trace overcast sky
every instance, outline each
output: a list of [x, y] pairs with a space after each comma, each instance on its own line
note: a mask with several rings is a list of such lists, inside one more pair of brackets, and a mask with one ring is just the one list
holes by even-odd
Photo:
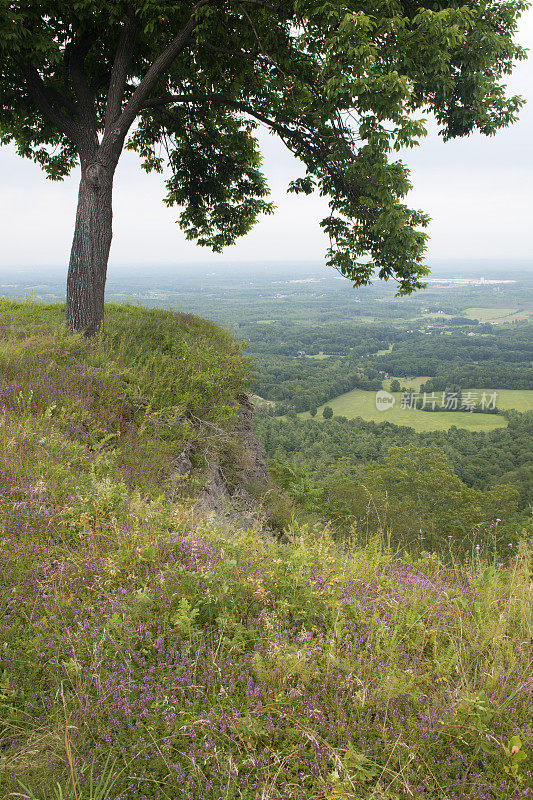
[[[509, 80], [510, 90], [522, 94], [529, 102], [516, 125], [491, 138], [477, 135], [443, 144], [433, 128], [420, 147], [402, 156], [411, 168], [414, 190], [408, 199], [412, 207], [421, 208], [431, 215], [429, 259], [495, 258], [532, 259], [533, 173], [533, 55], [528, 62], [520, 64]], [[318, 225], [328, 207], [321, 198], [286, 195], [287, 182], [303, 172], [281, 143], [266, 133], [262, 137], [265, 169], [278, 210], [275, 216], [263, 219], [249, 235], [218, 257], [186, 240], [175, 222], [176, 210], [166, 208], [161, 201], [165, 190], [161, 176], [144, 174], [135, 154], [124, 153], [116, 173], [114, 196], [114, 235], [111, 264], [175, 264], [183, 262], [270, 260], [320, 260], [328, 245]], [[78, 178], [77, 172], [62, 183], [49, 182], [35, 164], [16, 155], [11, 147], [0, 148], [0, 267], [66, 265], [73, 231]], [[533, 49], [533, 10], [522, 18], [518, 40], [523, 46]]]

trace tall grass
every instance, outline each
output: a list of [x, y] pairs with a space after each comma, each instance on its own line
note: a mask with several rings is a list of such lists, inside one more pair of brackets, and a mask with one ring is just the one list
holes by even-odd
[[[1, 347], [0, 480], [0, 796], [38, 800], [255, 799], [522, 800], [533, 795], [531, 547], [523, 540], [505, 568], [476, 556], [450, 569], [433, 555], [401, 560], [377, 539], [364, 546], [333, 543], [327, 529], [291, 523], [287, 545], [195, 515], [185, 503], [169, 503], [158, 489], [158, 470], [183, 441], [185, 423], [201, 434], [202, 421], [216, 419], [218, 404], [231, 410], [243, 385], [243, 361], [225, 335], [197, 321], [133, 310], [112, 310], [107, 342], [91, 344], [46, 329], [57, 310], [8, 304], [2, 309], [10, 329]], [[159, 367], [148, 351], [155, 338], [162, 349], [181, 330], [188, 345]], [[168, 439], [149, 415], [180, 408]], [[189, 389], [207, 371], [202, 391]], [[195, 340], [203, 358], [191, 358]], [[133, 324], [133, 343], [125, 332]]]

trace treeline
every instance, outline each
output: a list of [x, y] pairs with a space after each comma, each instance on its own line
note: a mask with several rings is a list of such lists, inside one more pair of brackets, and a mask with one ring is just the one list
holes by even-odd
[[517, 489], [519, 496], [519, 508], [526, 509], [533, 504], [533, 412], [522, 413], [514, 412], [503, 412], [508, 419], [508, 427], [485, 432], [475, 432], [453, 426], [447, 431], [416, 433], [414, 429], [386, 422], [377, 423], [339, 417], [326, 421], [291, 419], [281, 420], [259, 413], [256, 418], [256, 432], [263, 444], [268, 458], [281, 462], [289, 461], [296, 466], [304, 466], [316, 475], [327, 475], [339, 460], [351, 465], [370, 464], [383, 461], [392, 447], [401, 446], [437, 447], [447, 458], [456, 474], [470, 488], [483, 489], [498, 484], [511, 484]]
[[525, 516], [518, 511], [518, 491], [511, 485], [497, 485], [484, 489], [475, 489], [467, 486], [454, 471], [441, 449], [410, 445], [402, 447], [391, 447], [380, 464], [355, 465], [343, 459], [331, 468], [312, 472], [306, 466], [296, 466], [287, 462], [273, 462], [270, 471], [288, 495], [308, 512], [316, 514], [321, 523], [328, 521], [334, 534], [341, 538], [354, 537], [360, 541], [373, 541], [377, 535], [394, 549], [415, 553], [422, 551], [439, 554], [443, 559], [452, 560], [474, 554], [478, 547], [497, 560], [504, 560], [515, 551], [519, 531], [526, 522]]
[[[402, 391], [401, 406], [428, 412], [472, 412], [490, 414], [498, 414], [502, 413], [497, 404], [497, 392], [492, 393], [484, 391], [480, 392], [463, 391], [461, 386], [448, 382], [442, 390], [433, 388], [433, 383], [430, 379], [426, 384], [422, 384], [419, 391], [403, 387]], [[399, 380], [393, 380], [391, 384], [391, 391], [398, 391]]]
[[516, 388], [533, 389], [533, 325], [522, 325], [510, 330], [502, 331], [497, 334], [472, 337], [465, 335], [427, 335], [416, 332], [411, 335], [408, 340], [394, 343], [390, 353], [373, 356], [372, 361], [376, 368], [395, 376], [427, 375], [439, 380], [433, 381], [429, 390], [442, 390], [452, 384], [458, 384], [465, 388]]
[[448, 325], [461, 326], [477, 326], [478, 332], [492, 333], [492, 326], [488, 323], [480, 324], [479, 320], [470, 318], [463, 316], [452, 317], [452, 318], [448, 320]]
[[462, 389], [474, 388], [479, 389], [533, 389], [533, 368], [520, 366], [508, 366], [504, 364], [486, 363], [488, 364], [466, 364], [453, 368], [448, 368], [444, 365], [439, 366], [438, 374], [421, 386], [421, 391], [432, 392], [441, 392], [454, 385], [460, 385]]
[[303, 357], [293, 357], [277, 355], [254, 355], [252, 359], [253, 363], [253, 390], [262, 397], [277, 403], [276, 413], [283, 414], [290, 410], [298, 412], [310, 410], [341, 394], [356, 388], [372, 391], [381, 390], [382, 382], [381, 377], [375, 368], [361, 363], [354, 363], [353, 359], [332, 358], [321, 360], [316, 360]]
[[248, 342], [252, 353], [294, 356], [302, 352], [310, 356], [322, 353], [332, 355], [349, 355], [353, 357], [369, 355], [388, 348], [391, 343], [400, 342], [408, 338], [407, 333], [391, 325], [374, 324], [330, 323], [326, 326], [316, 325], [306, 325], [288, 322], [284, 323], [241, 323], [236, 330], [237, 337]]

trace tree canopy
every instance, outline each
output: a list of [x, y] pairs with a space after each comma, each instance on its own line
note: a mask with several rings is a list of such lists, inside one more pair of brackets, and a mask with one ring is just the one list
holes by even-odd
[[506, 96], [504, 77], [525, 54], [513, 38], [525, 0], [478, 0], [470, 4], [449, 0], [167, 0], [0, 0], [0, 142], [14, 143], [20, 155], [37, 161], [53, 181], [64, 178], [79, 161], [88, 168], [88, 180], [98, 186], [100, 165], [115, 164], [124, 145], [138, 152], [147, 171], [170, 171], [165, 202], [179, 208], [178, 220], [187, 237], [218, 252], [248, 231], [260, 214], [272, 212], [255, 131], [260, 124], [276, 134], [305, 166], [306, 176], [293, 179], [289, 191], [306, 194], [316, 190], [329, 198], [330, 212], [321, 224], [331, 240], [327, 261], [356, 284], [368, 283], [375, 269], [380, 278], [396, 278], [400, 295], [422, 286], [428, 216], [403, 204], [410, 185], [408, 171], [394, 153], [417, 144], [426, 132], [422, 115], [434, 114], [444, 139], [467, 135], [476, 129], [489, 136], [514, 120], [522, 100]]

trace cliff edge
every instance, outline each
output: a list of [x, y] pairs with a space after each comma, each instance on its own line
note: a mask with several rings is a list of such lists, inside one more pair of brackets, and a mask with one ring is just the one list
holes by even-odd
[[[254, 432], [254, 407], [249, 396], [243, 393], [238, 396], [238, 409], [234, 423], [226, 433], [227, 440], [233, 445], [231, 462], [219, 452], [207, 455], [208, 464], [203, 473], [202, 485], [197, 494], [195, 509], [199, 512], [223, 517], [234, 523], [249, 525], [263, 522], [263, 516], [259, 505], [249, 491], [263, 488], [267, 485], [269, 477], [263, 448]], [[195, 465], [193, 455], [187, 447], [175, 459], [170, 479], [172, 497], [179, 492], [185, 477], [189, 478], [195, 474]]]

